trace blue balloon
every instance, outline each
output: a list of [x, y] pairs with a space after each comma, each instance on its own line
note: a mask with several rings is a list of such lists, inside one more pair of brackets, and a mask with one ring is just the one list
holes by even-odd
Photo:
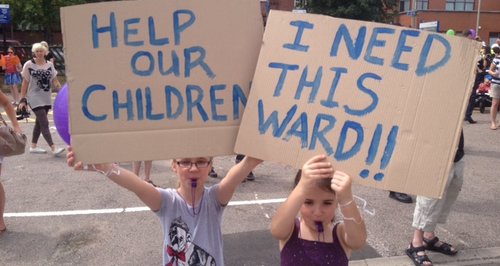
[[71, 138], [69, 130], [69, 112], [68, 108], [69, 106], [68, 101], [69, 101], [68, 97], [68, 93], [69, 89], [67, 84], [64, 85], [57, 95], [54, 102], [54, 122], [58, 133], [63, 140], [69, 145], [71, 144]]

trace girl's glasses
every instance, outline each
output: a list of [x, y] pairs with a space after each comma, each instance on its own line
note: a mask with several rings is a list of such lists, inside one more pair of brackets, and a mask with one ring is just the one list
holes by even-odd
[[194, 162], [188, 161], [176, 161], [177, 165], [182, 168], [186, 169], [190, 169], [194, 164], [197, 168], [205, 168], [209, 166], [211, 162], [212, 161], [198, 161]]

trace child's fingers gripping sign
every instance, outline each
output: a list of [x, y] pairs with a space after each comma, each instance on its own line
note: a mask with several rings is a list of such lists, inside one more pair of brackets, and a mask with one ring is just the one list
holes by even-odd
[[86, 170], [95, 171], [97, 170], [94, 165], [92, 165], [89, 167], [88, 165], [84, 165], [81, 161], [77, 162], [75, 162], [75, 159], [73, 150], [71, 146], [68, 147], [68, 152], [66, 156], [67, 158], [67, 162], [68, 166], [73, 167], [75, 171], [76, 170]]
[[331, 164], [327, 159], [328, 158], [324, 155], [316, 155], [307, 161], [304, 165], [302, 169], [302, 173], [304, 177], [312, 179], [325, 178], [333, 177], [332, 176], [333, 172], [333, 168]]
[[352, 181], [351, 177], [347, 174], [343, 172], [339, 171], [335, 171], [333, 177], [331, 181], [331, 187], [337, 194], [337, 196], [339, 200], [345, 197], [347, 198], [352, 197], [351, 186]]

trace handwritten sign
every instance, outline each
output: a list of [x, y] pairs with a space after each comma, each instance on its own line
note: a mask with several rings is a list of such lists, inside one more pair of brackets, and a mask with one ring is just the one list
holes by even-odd
[[327, 154], [336, 168], [346, 171], [359, 183], [385, 189], [437, 197], [441, 194], [455, 153], [464, 112], [472, 86], [474, 59], [480, 46], [464, 38], [450, 37], [440, 34], [382, 24], [340, 19], [317, 15], [271, 11], [268, 20], [251, 92], [237, 139], [236, 152], [292, 165], [298, 168], [313, 155], [320, 153]]
[[124, 1], [82, 5], [61, 8], [62, 24], [70, 103], [70, 123], [72, 144], [79, 159], [87, 163], [163, 159], [183, 157], [231, 154], [254, 72], [263, 33], [263, 28], [258, 1], [249, 0], [167, 1], [152, 0], [148, 1]]

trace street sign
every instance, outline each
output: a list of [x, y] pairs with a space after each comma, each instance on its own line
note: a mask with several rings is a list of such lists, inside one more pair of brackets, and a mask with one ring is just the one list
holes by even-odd
[[10, 10], [8, 9], [10, 8], [9, 4], [0, 4], [0, 24], [10, 24], [11, 22]]
[[424, 22], [419, 24], [419, 29], [424, 30], [435, 32], [439, 32], [440, 28], [438, 27], [440, 26], [439, 21], [432, 21], [430, 22]]
[[417, 13], [416, 10], [411, 10], [407, 12], [407, 15], [412, 17], [417, 15], [415, 14]]

